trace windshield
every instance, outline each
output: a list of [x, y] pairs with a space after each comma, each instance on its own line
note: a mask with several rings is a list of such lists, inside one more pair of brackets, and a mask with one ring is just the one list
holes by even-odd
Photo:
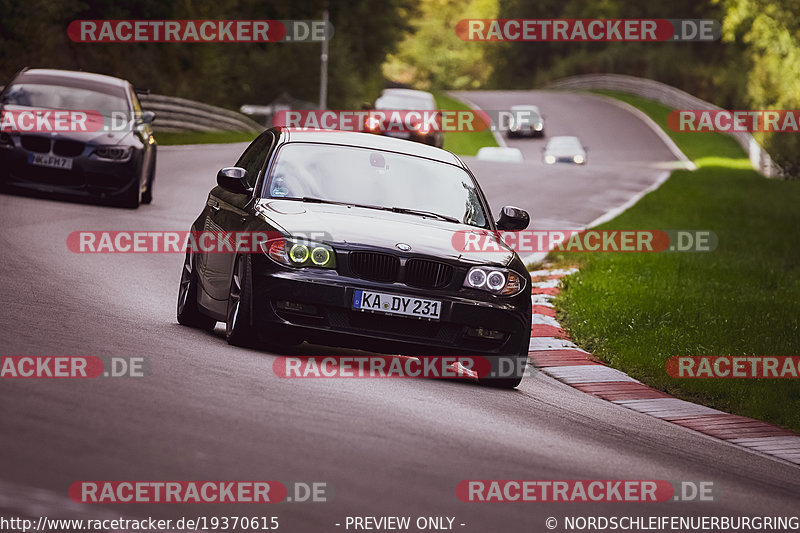
[[345, 146], [308, 143], [288, 143], [281, 148], [265, 183], [263, 197], [301, 199], [305, 197], [327, 201], [385, 208], [397, 208], [428, 212], [456, 219], [464, 224], [487, 228], [487, 217], [481, 204], [476, 187], [470, 175], [464, 170], [456, 166], [409, 155], [378, 150]]
[[522, 124], [535, 124], [540, 122], [540, 117], [538, 113], [535, 109], [529, 108], [512, 108], [511, 111], [513, 118], [517, 121]]
[[35, 83], [23, 83], [13, 85], [4, 96], [2, 103], [8, 105], [14, 105], [63, 110], [89, 110], [96, 111], [104, 116], [111, 116], [111, 112], [128, 112], [128, 104], [123, 92], [118, 94], [111, 94], [83, 88]]
[[567, 149], [580, 149], [581, 145], [578, 139], [570, 137], [564, 138], [553, 138], [548, 144], [548, 148]]
[[376, 109], [385, 109], [432, 110], [436, 107], [429, 98], [419, 97], [404, 95], [384, 95], [377, 100], [375, 105]]

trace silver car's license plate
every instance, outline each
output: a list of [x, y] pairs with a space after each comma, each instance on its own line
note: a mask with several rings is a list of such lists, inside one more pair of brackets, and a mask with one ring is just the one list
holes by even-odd
[[29, 153], [28, 162], [32, 165], [67, 170], [72, 170], [73, 159], [46, 154], [32, 154], [34, 153], [30, 154]]
[[441, 311], [441, 301], [375, 292], [355, 289], [352, 308], [358, 310], [405, 316], [435, 320], [439, 320]]

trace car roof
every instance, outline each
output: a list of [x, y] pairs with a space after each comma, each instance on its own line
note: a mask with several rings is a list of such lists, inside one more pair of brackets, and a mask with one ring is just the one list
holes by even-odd
[[106, 75], [86, 72], [75, 71], [55, 69], [27, 69], [20, 74], [16, 81], [22, 81], [27, 77], [32, 77], [53, 78], [54, 82], [60, 78], [64, 80], [81, 81], [115, 86], [120, 87], [125, 87], [129, 84], [126, 80]]
[[301, 130], [283, 127], [279, 128], [285, 142], [301, 142], [333, 144], [358, 147], [403, 153], [451, 164], [461, 167], [464, 166], [459, 158], [450, 152], [421, 143], [368, 133], [353, 132], [334, 130]]
[[401, 88], [387, 88], [382, 91], [382, 96], [393, 95], [401, 95], [421, 97], [432, 97], [432, 93], [424, 91], [411, 89]]

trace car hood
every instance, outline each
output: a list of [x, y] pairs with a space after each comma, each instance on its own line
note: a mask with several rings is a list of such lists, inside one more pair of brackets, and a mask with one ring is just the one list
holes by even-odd
[[[410, 246], [409, 255], [423, 255], [461, 261], [466, 263], [508, 265], [515, 253], [493, 233], [480, 228], [417, 216], [363, 208], [325, 204], [303, 203], [291, 200], [262, 199], [257, 202], [256, 209], [260, 216], [286, 233], [332, 244], [381, 248], [401, 254], [396, 245], [402, 243]], [[480, 244], [467, 251], [463, 245], [467, 234], [474, 235]]]
[[[54, 136], [58, 138], [74, 140], [86, 143], [109, 145], [115, 145], [125, 141], [126, 137], [132, 136], [132, 132], [129, 128], [112, 131], [103, 131], [104, 125], [87, 123], [87, 129], [93, 129], [97, 128], [97, 131], [60, 131], [53, 133], [47, 130], [43, 131], [14, 131], [13, 133], [25, 135]], [[51, 111], [62, 111], [57, 110], [15, 105], [6, 105], [1, 108], [4, 113], [7, 110], [15, 113], [25, 111], [40, 111], [44, 112]], [[52, 118], [49, 123], [53, 124]]]

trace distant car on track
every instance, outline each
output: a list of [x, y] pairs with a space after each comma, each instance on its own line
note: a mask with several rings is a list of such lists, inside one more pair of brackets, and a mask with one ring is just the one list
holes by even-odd
[[49, 130], [43, 130], [40, 124], [30, 129], [4, 127], [0, 134], [0, 188], [92, 199], [132, 208], [152, 201], [157, 149], [151, 126], [155, 115], [151, 112], [143, 112], [132, 85], [126, 80], [98, 74], [50, 69], [26, 69], [17, 74], [0, 94], [0, 110], [3, 114], [3, 124], [8, 127], [12, 118], [39, 113], [88, 112], [97, 117], [93, 128], [86, 128], [86, 122], [76, 122], [76, 127], [58, 131], [48, 122]]
[[478, 150], [477, 157], [478, 159], [483, 160], [501, 162], [521, 162], [524, 160], [522, 152], [518, 148], [504, 147], [483, 147]]
[[[498, 221], [493, 221], [488, 203], [472, 173], [458, 157], [441, 149], [363, 133], [318, 130], [302, 132], [273, 128], [264, 132], [245, 150], [235, 167], [222, 168], [192, 231], [263, 232], [275, 236], [255, 250], [239, 249], [234, 253], [206, 253], [190, 250], [186, 254], [178, 293], [177, 318], [181, 324], [212, 330], [218, 320], [226, 323], [227, 342], [243, 347], [263, 343], [296, 344], [304, 340], [319, 344], [351, 347], [393, 354], [485, 356], [494, 366], [512, 361], [518, 373], [478, 377], [483, 383], [504, 388], [519, 385], [527, 356], [531, 322], [531, 288], [529, 275], [518, 255], [497, 236], [496, 230], [522, 231], [530, 221], [526, 211], [504, 206]], [[455, 237], [466, 232], [490, 236], [499, 246], [480, 250], [458, 249]]]
[[[431, 93], [423, 91], [408, 89], [390, 88], [383, 90], [382, 94], [376, 101], [374, 106], [375, 110], [401, 110], [436, 111], [435, 99]], [[441, 148], [444, 143], [444, 133], [435, 129], [429, 129], [423, 120], [415, 121], [411, 128], [404, 131], [392, 131], [386, 128], [388, 119], [382, 124], [367, 124], [375, 133], [419, 142]]]
[[571, 163], [581, 165], [586, 164], [587, 160], [586, 147], [583, 146], [579, 138], [572, 136], [557, 136], [551, 138], [543, 150], [543, 160], [546, 164], [565, 163]]
[[534, 105], [515, 105], [510, 108], [511, 117], [508, 131], [506, 136], [510, 138], [523, 136], [540, 137], [544, 137], [545, 133], [544, 126], [544, 119], [538, 107]]

